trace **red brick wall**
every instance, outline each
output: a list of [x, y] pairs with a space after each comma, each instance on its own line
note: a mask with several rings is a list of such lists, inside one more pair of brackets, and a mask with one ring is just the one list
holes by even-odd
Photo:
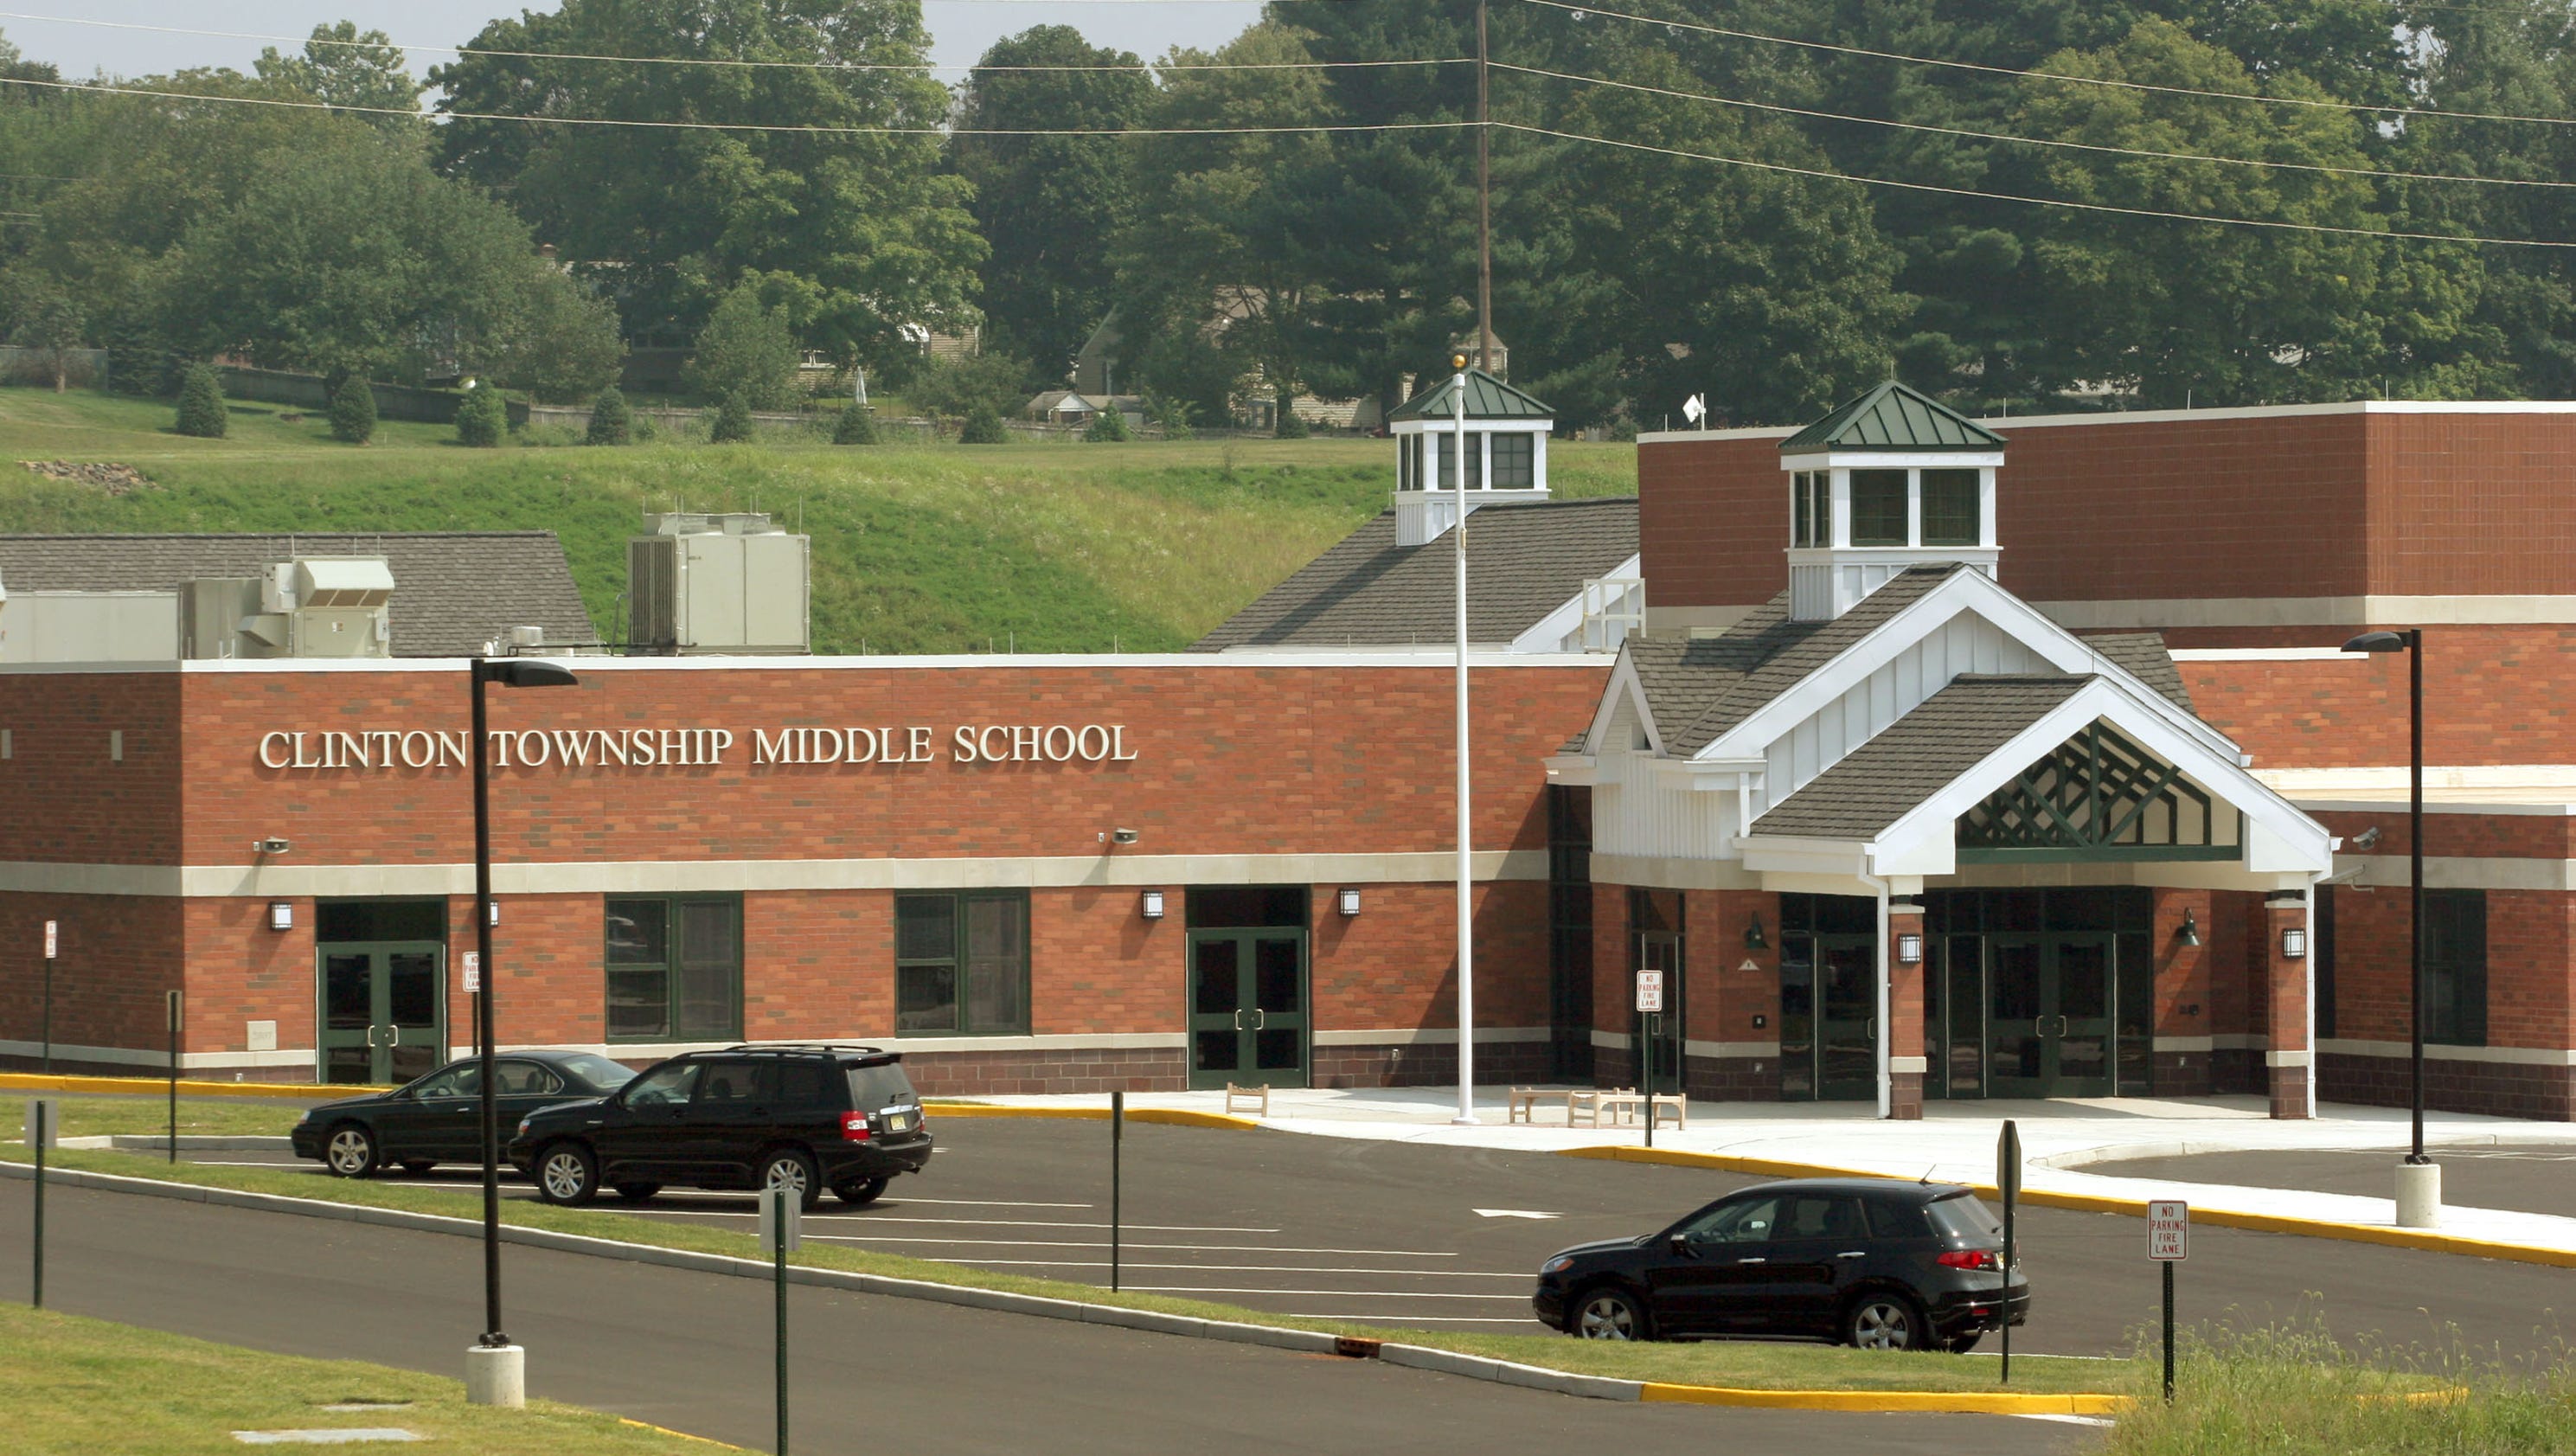
[[1789, 432], [1766, 438], [1726, 438], [1640, 445], [1638, 456], [1642, 569], [1653, 607], [1759, 604], [1787, 586], [1786, 550], [1790, 527], [1787, 478], [1781, 467], [1778, 444]]
[[[58, 862], [174, 863], [180, 834], [179, 676], [168, 672], [95, 673], [0, 673], [0, 727], [12, 731], [12, 756], [0, 762], [0, 859]], [[123, 761], [110, 760], [110, 732], [123, 733]]]
[[2576, 593], [2576, 493], [2567, 488], [2576, 468], [2576, 414], [2374, 414], [2368, 417], [2370, 497], [2369, 591], [2385, 595], [2552, 594]]
[[[2408, 757], [2410, 673], [2404, 653], [2391, 653], [2350, 660], [2182, 662], [2178, 665], [2199, 714], [2257, 756], [2257, 767], [2403, 765]], [[2576, 662], [2576, 628], [2549, 626], [2436, 627], [2428, 631], [2425, 670], [2427, 763], [2439, 765], [2576, 762], [2576, 721], [2563, 692], [2569, 663]]]
[[[2576, 898], [2554, 891], [2486, 891], [2488, 963], [2487, 1045], [2504, 1047], [2565, 1048], [2571, 1045], [2571, 953], [2576, 951]], [[2403, 1043], [2410, 1038], [2410, 894], [2402, 887], [2382, 887], [2366, 893], [2339, 886], [2330, 892], [2336, 897], [2335, 1038]]]
[[40, 1041], [43, 1023], [42, 922], [50, 917], [59, 923], [58, 957], [54, 968], [52, 1035], [57, 1044], [159, 1048], [166, 1045], [164, 993], [181, 988], [182, 934], [176, 900], [117, 896], [62, 896], [0, 892], [0, 1038]]
[[[1754, 891], [1691, 891], [1686, 893], [1688, 934], [1684, 950], [1690, 979], [1689, 1038], [1702, 1041], [1742, 1043], [1777, 1040], [1779, 987], [1777, 953], [1779, 918], [1777, 893]], [[1760, 915], [1771, 949], [1755, 951], [1744, 948], [1743, 933], [1753, 915]], [[1765, 1018], [1766, 1026], [1757, 1029], [1751, 1022], [1756, 1014]], [[1752, 971], [1740, 969], [1748, 959], [1755, 964]]]

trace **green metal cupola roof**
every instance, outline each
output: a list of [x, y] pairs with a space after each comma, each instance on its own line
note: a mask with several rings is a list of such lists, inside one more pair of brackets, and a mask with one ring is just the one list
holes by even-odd
[[1783, 453], [1826, 450], [1911, 452], [1932, 451], [1994, 452], [2004, 448], [2004, 438], [1892, 379], [1845, 404], [1790, 437], [1780, 447]]
[[[1552, 420], [1553, 408], [1479, 369], [1466, 370], [1466, 417], [1472, 420]], [[1455, 374], [1441, 374], [1436, 384], [1400, 405], [1388, 415], [1389, 421], [1453, 418], [1456, 412], [1455, 397], [1458, 382]]]

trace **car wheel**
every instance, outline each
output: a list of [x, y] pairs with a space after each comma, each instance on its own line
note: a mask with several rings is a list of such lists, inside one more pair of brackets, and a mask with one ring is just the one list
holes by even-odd
[[628, 1182], [615, 1185], [615, 1192], [623, 1199], [640, 1202], [656, 1195], [661, 1190], [662, 1184], [655, 1182]]
[[1841, 1331], [1844, 1344], [1864, 1350], [1916, 1350], [1926, 1348], [1930, 1342], [1929, 1326], [1917, 1305], [1905, 1295], [1885, 1291], [1872, 1291], [1857, 1298], [1846, 1310]]
[[408, 1159], [399, 1164], [404, 1173], [415, 1176], [426, 1174], [436, 1166], [434, 1160], [422, 1159]]
[[889, 1186], [890, 1178], [878, 1177], [845, 1182], [835, 1186], [833, 1191], [841, 1202], [855, 1206], [861, 1206], [874, 1202]]
[[1576, 1299], [1566, 1332], [1579, 1338], [1598, 1340], [1645, 1340], [1653, 1337], [1644, 1308], [1635, 1297], [1623, 1290], [1604, 1286], [1585, 1291]]
[[1983, 1331], [1968, 1333], [1954, 1337], [1947, 1342], [1946, 1349], [1952, 1354], [1966, 1354], [1972, 1352], [1981, 1340]]
[[598, 1165], [592, 1153], [578, 1142], [559, 1142], [545, 1149], [538, 1158], [536, 1180], [540, 1197], [548, 1203], [570, 1206], [590, 1203], [596, 1198], [600, 1185]]
[[793, 1190], [803, 1211], [811, 1211], [819, 1206], [822, 1190], [819, 1174], [811, 1158], [801, 1150], [790, 1148], [772, 1152], [762, 1159], [757, 1183], [765, 1196], [782, 1186]]
[[363, 1178], [371, 1175], [377, 1167], [378, 1149], [371, 1132], [359, 1124], [344, 1124], [332, 1130], [326, 1142], [325, 1161], [330, 1173], [343, 1178]]

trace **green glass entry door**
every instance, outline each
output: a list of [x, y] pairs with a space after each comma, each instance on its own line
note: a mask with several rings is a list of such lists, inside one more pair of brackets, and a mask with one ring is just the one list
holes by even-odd
[[1235, 930], [1192, 930], [1189, 937], [1190, 1086], [1261, 1085], [1300, 1087], [1306, 1085], [1308, 1040], [1306, 938], [1302, 930], [1275, 928]]
[[2103, 932], [2057, 932], [1989, 936], [1988, 1095], [1996, 1097], [2109, 1097], [2113, 1091], [2114, 937]]
[[[1677, 932], [1643, 931], [1635, 935], [1638, 970], [1657, 970], [1663, 972], [1664, 1010], [1656, 1015], [1652, 1043], [1651, 1092], [1677, 1094], [1683, 1092], [1686, 1015], [1682, 936]], [[1646, 1015], [1631, 1010], [1631, 1046], [1647, 1045]], [[1636, 1078], [1648, 1076], [1643, 1070], [1631, 1069]], [[1631, 1007], [1635, 998], [1631, 987]]]
[[1782, 1095], [1785, 1100], [1854, 1100], [1875, 1098], [1877, 1089], [1876, 937], [1841, 933], [1784, 935], [1781, 950], [1782, 995], [1780, 1016]]
[[434, 942], [323, 944], [317, 951], [320, 1012], [318, 1032], [319, 1081], [338, 1084], [408, 1083], [445, 1061], [444, 988], [444, 946]]

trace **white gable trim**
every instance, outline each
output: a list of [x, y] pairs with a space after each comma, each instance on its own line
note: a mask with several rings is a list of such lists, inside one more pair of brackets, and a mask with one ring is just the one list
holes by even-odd
[[1764, 757], [1771, 743], [1832, 701], [1860, 685], [1904, 650], [1962, 611], [1974, 611], [2065, 673], [2097, 675], [2117, 683], [2142, 706], [2173, 728], [2196, 739], [2206, 752], [2225, 755], [2233, 766], [2242, 758], [2233, 741], [2177, 706], [2135, 676], [1980, 573], [1959, 570], [1845, 650], [1694, 755], [1707, 760]]
[[[2146, 705], [2108, 681], [2095, 680], [1997, 748], [1867, 843], [1840, 846], [1846, 853], [1857, 848], [1872, 874], [1941, 875], [1955, 873], [1955, 824], [1958, 817], [2051, 750], [2099, 718], [2172, 763], [2245, 817], [2238, 869], [2251, 874], [2323, 874], [2333, 867], [2329, 832], [2237, 764], [2234, 755], [2212, 752], [2197, 736], [2183, 732], [2163, 713], [2138, 711]], [[1830, 847], [1811, 840], [1763, 837], [1757, 832], [1738, 841], [1751, 868], [1805, 869], [1834, 856]]]
[[[1579, 631], [1583, 623], [1585, 596], [1579, 589], [1576, 594], [1520, 634], [1508, 649], [1517, 652], [1558, 652], [1569, 636]], [[1642, 554], [1633, 555], [1598, 579], [1605, 581], [1639, 581], [1642, 576]]]
[[1609, 745], [1604, 737], [1623, 697], [1633, 708], [1647, 734], [1650, 751], [1659, 756], [1663, 753], [1662, 741], [1646, 693], [1634, 667], [1631, 655], [1622, 649], [1593, 720], [1586, 730], [1583, 742], [1585, 755], [1597, 760], [1604, 752], [1628, 750], [1628, 744]]

